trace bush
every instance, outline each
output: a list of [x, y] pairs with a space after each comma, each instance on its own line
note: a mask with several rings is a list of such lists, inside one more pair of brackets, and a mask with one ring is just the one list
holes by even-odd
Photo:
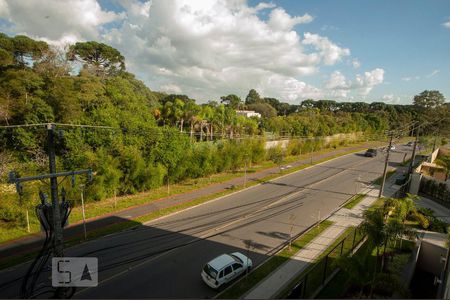
[[429, 224], [428, 229], [429, 230], [442, 233], [447, 233], [447, 229], [448, 225], [447, 223], [434, 216], [433, 211], [427, 208], [418, 208], [418, 213], [424, 216], [427, 220]]
[[276, 146], [278, 147], [269, 148], [267, 154], [268, 159], [274, 162], [275, 164], [280, 165], [282, 164], [285, 154], [283, 148], [282, 150], [281, 146]]
[[297, 139], [292, 139], [294, 140], [290, 140], [287, 146], [286, 151], [287, 155], [291, 155], [296, 156], [302, 154], [302, 144], [301, 140]]
[[418, 212], [415, 213], [415, 218], [419, 223], [420, 227], [423, 229], [428, 229], [429, 225], [429, 220], [422, 214]]
[[26, 224], [26, 219], [25, 212], [20, 210], [18, 207], [7, 206], [3, 206], [1, 207], [0, 208], [0, 221], [2, 224], [2, 226], [5, 226], [9, 228], [19, 226], [25, 226]]
[[450, 191], [445, 183], [439, 183], [435, 181], [430, 179], [422, 178], [419, 189], [420, 192], [435, 198], [442, 201], [450, 204]]

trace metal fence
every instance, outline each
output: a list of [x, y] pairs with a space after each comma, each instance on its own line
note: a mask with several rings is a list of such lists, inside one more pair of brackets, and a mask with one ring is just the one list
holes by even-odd
[[291, 289], [286, 298], [294, 299], [303, 298], [309, 298], [315, 295], [319, 288], [324, 286], [328, 280], [338, 268], [338, 259], [342, 256], [348, 256], [358, 245], [363, 240], [364, 235], [360, 226], [355, 228], [347, 235], [343, 238], [329, 251], [320, 258], [306, 273], [302, 274], [296, 285]]

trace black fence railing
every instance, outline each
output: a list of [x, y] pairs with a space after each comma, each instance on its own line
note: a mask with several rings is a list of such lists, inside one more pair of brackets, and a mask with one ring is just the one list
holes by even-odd
[[319, 288], [324, 286], [328, 280], [338, 268], [338, 259], [343, 256], [348, 256], [358, 245], [364, 238], [364, 235], [360, 225], [359, 227], [354, 228], [343, 238], [330, 250], [315, 263], [310, 269], [303, 273], [295, 285], [284, 295], [280, 296], [291, 299], [310, 298], [315, 295]]

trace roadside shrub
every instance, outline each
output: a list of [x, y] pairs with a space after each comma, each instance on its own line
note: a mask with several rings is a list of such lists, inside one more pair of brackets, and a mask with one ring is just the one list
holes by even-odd
[[297, 139], [292, 139], [294, 140], [290, 140], [287, 146], [286, 152], [288, 156], [289, 155], [296, 156], [302, 154], [302, 144], [301, 140]]
[[263, 161], [265, 157], [266, 152], [264, 146], [265, 148], [265, 140], [250, 140], [251, 144], [251, 152], [250, 150], [251, 155], [251, 159], [252, 163], [259, 163]]
[[429, 224], [428, 229], [429, 230], [442, 233], [447, 233], [447, 229], [448, 225], [447, 223], [434, 216], [433, 211], [427, 208], [419, 208], [417, 211], [427, 219]]
[[430, 225], [428, 219], [422, 214], [418, 212], [416, 212], [414, 216], [415, 216], [415, 218], [419, 223], [419, 224], [422, 229], [428, 229], [429, 225]]
[[282, 164], [284, 157], [285, 154], [283, 148], [282, 150], [281, 146], [276, 146], [278, 147], [273, 147], [268, 149], [267, 156], [267, 158], [275, 163], [275, 164], [280, 165]]
[[0, 223], [4, 226], [8, 228], [19, 226], [25, 226], [26, 224], [26, 219], [25, 212], [21, 210], [17, 207], [9, 206], [3, 206], [1, 207], [0, 208]]

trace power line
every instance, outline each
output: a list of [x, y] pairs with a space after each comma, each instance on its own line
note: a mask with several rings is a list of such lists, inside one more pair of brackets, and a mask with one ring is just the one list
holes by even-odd
[[47, 128], [48, 126], [69, 127], [91, 128], [106, 129], [117, 130], [121, 130], [116, 128], [108, 126], [93, 125], [77, 124], [73, 124], [53, 123], [36, 123], [34, 124], [26, 124], [10, 125], [0, 126], [0, 129], [20, 128], [33, 127], [42, 127]]

